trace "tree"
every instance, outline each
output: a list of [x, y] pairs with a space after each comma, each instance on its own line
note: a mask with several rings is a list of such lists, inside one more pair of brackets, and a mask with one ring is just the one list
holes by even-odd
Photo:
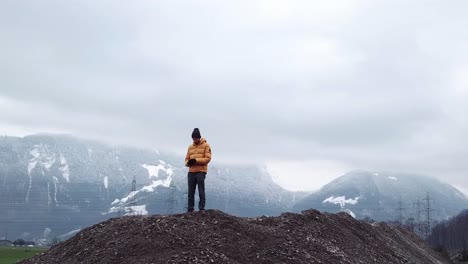
[[468, 252], [467, 248], [463, 248], [465, 249], [461, 252], [461, 260], [459, 261], [468, 261]]
[[56, 235], [49, 244], [49, 246], [54, 246], [59, 244], [60, 243], [61, 243], [60, 239], [56, 238], [58, 237]]
[[432, 234], [426, 240], [434, 247], [441, 247], [448, 250], [453, 251], [460, 251], [467, 248], [468, 240], [468, 229], [466, 228], [468, 225], [468, 210], [464, 210], [458, 215], [447, 221], [442, 222], [437, 225], [432, 229]]
[[18, 239], [14, 241], [13, 244], [15, 246], [19, 245], [20, 247], [26, 244], [26, 242], [22, 239]]

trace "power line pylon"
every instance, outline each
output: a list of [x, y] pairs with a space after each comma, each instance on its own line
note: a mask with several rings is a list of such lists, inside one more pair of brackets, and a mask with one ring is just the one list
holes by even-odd
[[432, 200], [428, 192], [425, 199], [424, 197], [423, 201], [427, 202], [425, 204], [425, 208], [424, 210], [426, 218], [425, 220], [424, 229], [424, 233], [426, 239], [429, 235], [431, 231], [431, 227], [432, 219], [431, 213], [434, 211], [436, 211], [431, 208], [431, 200]]
[[167, 212], [168, 214], [172, 214], [174, 211], [174, 205], [177, 204], [177, 200], [175, 198], [176, 187], [173, 180], [171, 183], [169, 187], [170, 189], [170, 191], [168, 199], [166, 199], [166, 204]]
[[419, 197], [416, 203], [413, 203], [413, 207], [416, 206], [416, 221], [417, 229], [416, 231], [419, 236], [422, 236], [423, 234], [423, 225], [421, 221], [421, 210], [423, 203], [422, 205], [421, 201]]
[[134, 175], [132, 182], [132, 186], [130, 195], [129, 208], [129, 214], [132, 215], [134, 214], [134, 207], [137, 205], [135, 197], [136, 193], [136, 178]]
[[403, 203], [401, 197], [402, 196], [400, 196], [398, 204], [398, 208], [396, 210], [398, 213], [398, 221], [400, 226], [404, 225], [403, 224], [403, 212], [406, 208], [403, 207]]

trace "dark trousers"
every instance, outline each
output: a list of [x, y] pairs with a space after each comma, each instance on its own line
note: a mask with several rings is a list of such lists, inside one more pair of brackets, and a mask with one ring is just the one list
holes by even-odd
[[206, 173], [204, 172], [189, 172], [188, 175], [188, 211], [193, 211], [194, 209], [194, 201], [195, 191], [198, 184], [199, 202], [199, 209], [204, 211], [205, 207], [205, 201], [206, 203], [205, 194], [205, 186], [204, 182], [206, 177]]

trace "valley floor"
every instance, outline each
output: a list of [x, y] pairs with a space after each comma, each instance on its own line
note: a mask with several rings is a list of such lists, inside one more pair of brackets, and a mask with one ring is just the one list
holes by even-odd
[[0, 264], [11, 264], [15, 263], [19, 260], [21, 260], [29, 258], [34, 256], [47, 250], [47, 248], [38, 248], [18, 247], [14, 247], [0, 246]]

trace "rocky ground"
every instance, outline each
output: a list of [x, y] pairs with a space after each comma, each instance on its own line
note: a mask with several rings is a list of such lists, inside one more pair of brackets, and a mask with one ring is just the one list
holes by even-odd
[[302, 214], [285, 213], [277, 217], [242, 218], [229, 215], [217, 210], [208, 210], [204, 212], [195, 212], [186, 214], [141, 216], [114, 218], [85, 229], [69, 240], [51, 248], [47, 252], [19, 263], [27, 264], [38, 263], [143, 263], [275, 263], [425, 263], [450, 263], [428, 248], [418, 237], [407, 231], [382, 224], [369, 224], [355, 220], [346, 213], [332, 214], [323, 213], [313, 210], [303, 211]]

